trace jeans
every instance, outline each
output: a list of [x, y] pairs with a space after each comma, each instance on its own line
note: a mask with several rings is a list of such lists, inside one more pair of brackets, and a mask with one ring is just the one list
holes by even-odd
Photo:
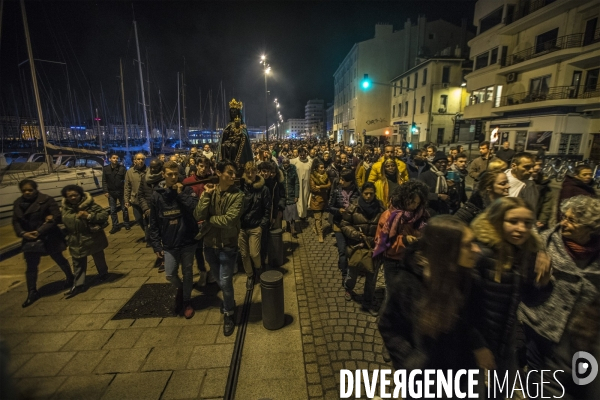
[[[26, 277], [27, 287], [29, 292], [37, 290], [38, 267], [42, 256], [40, 253], [23, 253], [26, 263]], [[72, 280], [74, 276], [71, 270], [71, 267], [67, 259], [63, 256], [62, 252], [48, 254], [57, 264], [65, 274], [67, 280]]]
[[224, 314], [230, 316], [234, 314], [235, 304], [234, 298], [233, 277], [233, 273], [234, 267], [237, 261], [237, 255], [238, 249], [226, 247], [220, 248], [204, 247], [204, 252], [205, 258], [209, 265], [212, 275], [218, 283], [223, 293], [223, 308]]
[[336, 245], [338, 253], [338, 267], [344, 277], [348, 271], [348, 263], [346, 251], [347, 245], [345, 236], [343, 235], [341, 231], [334, 231], [336, 241]]
[[238, 239], [238, 244], [242, 259], [245, 271], [248, 277], [252, 277], [254, 274], [252, 265], [254, 262], [254, 268], [261, 268], [261, 259], [260, 255], [262, 246], [261, 245], [262, 234], [261, 227], [259, 226], [255, 228], [245, 229], [241, 229]]
[[[74, 279], [74, 286], [83, 286], [85, 282], [87, 266], [87, 257], [77, 258], [72, 257], [75, 281]], [[96, 266], [99, 275], [103, 275], [108, 273], [108, 267], [106, 263], [104, 251], [103, 250], [96, 253], [92, 254], [92, 257]]]
[[[379, 269], [378, 263], [374, 263], [374, 272], [365, 271], [365, 281], [363, 295], [363, 299], [362, 304], [365, 306], [371, 306], [374, 302], [374, 298], [373, 298], [376, 286], [377, 276]], [[359, 268], [350, 268], [349, 266], [344, 285], [344, 286], [347, 291], [351, 291], [354, 289], [359, 272]]]
[[[193, 263], [196, 251], [197, 245], [193, 244], [182, 248], [164, 250], [165, 274], [166, 279], [174, 285], [178, 289], [183, 291], [183, 301], [188, 303], [191, 299], [191, 295], [193, 284]], [[182, 281], [178, 274], [178, 268], [181, 263], [183, 282]]]
[[127, 208], [125, 205], [123, 194], [121, 194], [117, 197], [115, 197], [110, 193], [108, 198], [110, 209], [110, 214], [113, 228], [117, 227], [119, 223], [118, 221], [117, 206], [117, 200], [120, 206], [123, 213], [123, 220], [126, 227], [129, 226], [129, 213]]
[[146, 241], [148, 241], [148, 228], [147, 230], [148, 224], [148, 219], [146, 218], [142, 209], [139, 205], [132, 204], [131, 206], [132, 206], [134, 217], [136, 221], [145, 233]]
[[195, 258], [197, 263], [197, 267], [199, 272], [206, 272], [203, 244], [203, 239], [200, 239], [200, 240], [196, 246], [195, 254]]

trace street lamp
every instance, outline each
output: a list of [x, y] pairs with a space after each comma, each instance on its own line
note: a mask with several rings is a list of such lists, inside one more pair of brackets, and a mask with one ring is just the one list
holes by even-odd
[[263, 65], [263, 69], [265, 80], [265, 128], [266, 138], [267, 142], [269, 140], [268, 125], [268, 98], [267, 81], [267, 77], [268, 75], [271, 71], [271, 67], [267, 64], [266, 55], [263, 54], [261, 57], [261, 61], [259, 62]]

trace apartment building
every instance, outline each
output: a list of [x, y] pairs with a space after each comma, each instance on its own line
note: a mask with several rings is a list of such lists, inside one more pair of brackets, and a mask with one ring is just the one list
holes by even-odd
[[478, 29], [476, 37], [469, 42], [473, 70], [466, 77], [469, 95], [463, 118], [479, 121], [482, 127], [481, 139], [490, 138], [492, 131], [498, 132], [499, 143], [508, 140], [515, 150], [534, 152], [545, 146], [548, 154], [583, 159], [590, 158], [600, 161], [600, 87], [598, 83], [600, 71], [600, 0], [479, 0], [476, 4], [474, 23]]
[[306, 135], [306, 123], [305, 119], [289, 119], [284, 122], [280, 128], [284, 138], [291, 137], [297, 137], [301, 135]]
[[318, 99], [314, 99], [308, 101], [305, 107], [305, 125], [306, 131], [308, 135], [317, 137], [322, 138], [325, 134], [325, 104], [324, 100]]
[[[468, 39], [472, 36], [466, 29], [466, 21], [461, 27], [442, 20], [427, 22], [426, 17], [419, 17], [415, 25], [408, 19], [401, 30], [394, 31], [393, 26], [388, 24], [376, 24], [374, 38], [354, 44], [334, 74], [334, 112], [333, 131], [335, 140], [343, 140], [347, 143], [364, 138], [367, 133], [391, 126], [389, 110], [390, 98], [389, 82], [395, 77], [414, 67], [418, 63], [417, 58], [427, 58], [437, 54], [445, 48], [459, 46], [461, 53], [466, 55]], [[366, 73], [373, 83], [367, 90], [363, 90], [360, 85]]]

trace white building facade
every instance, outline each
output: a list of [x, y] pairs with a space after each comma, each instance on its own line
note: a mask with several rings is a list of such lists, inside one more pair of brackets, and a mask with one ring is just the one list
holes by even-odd
[[515, 150], [535, 152], [545, 146], [548, 154], [583, 159], [591, 158], [600, 161], [600, 87], [598, 83], [600, 68], [600, 0], [542, 0], [534, 2], [511, 0], [479, 0], [476, 4], [474, 23], [478, 28], [478, 35], [469, 42], [473, 71], [466, 76], [469, 99], [463, 118], [480, 121], [483, 131], [480, 139], [488, 139], [496, 128], [501, 142], [507, 139]]
[[314, 99], [308, 101], [305, 107], [305, 125], [306, 131], [309, 136], [314, 137], [323, 138], [325, 134], [325, 104], [324, 100], [318, 99]]
[[284, 122], [280, 128], [284, 138], [294, 137], [298, 137], [306, 135], [306, 123], [305, 119], [289, 119]]
[[[429, 22], [423, 17], [419, 17], [416, 25], [407, 20], [402, 30], [394, 31], [392, 25], [384, 24], [376, 25], [374, 38], [355, 44], [346, 56], [334, 74], [334, 110], [333, 131], [335, 140], [342, 140], [347, 143], [358, 140], [363, 140], [367, 132], [379, 130], [391, 126], [389, 111], [390, 97], [389, 83], [393, 78], [415, 66], [417, 62], [417, 57], [428, 58], [448, 47], [454, 47], [458, 44], [464, 54], [468, 51], [466, 44], [471, 35], [466, 30], [466, 22], [460, 27], [442, 20]], [[363, 90], [360, 85], [366, 73], [373, 84], [367, 90]]]

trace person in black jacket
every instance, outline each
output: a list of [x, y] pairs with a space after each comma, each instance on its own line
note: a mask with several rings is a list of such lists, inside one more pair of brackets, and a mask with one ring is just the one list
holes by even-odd
[[130, 230], [128, 209], [125, 205], [124, 196], [125, 177], [126, 171], [125, 167], [119, 164], [119, 156], [116, 154], [112, 154], [109, 159], [111, 164], [103, 167], [102, 183], [103, 190], [105, 195], [109, 200], [110, 212], [112, 223], [112, 228], [109, 233], [113, 234], [119, 231], [119, 226], [117, 210], [117, 200], [123, 213], [123, 217], [124, 225], [126, 230]]
[[261, 245], [262, 231], [269, 231], [270, 219], [271, 199], [269, 190], [263, 177], [257, 174], [257, 168], [253, 161], [248, 161], [245, 165], [245, 171], [242, 177], [240, 188], [244, 194], [244, 199], [241, 220], [241, 228], [238, 241], [239, 248], [247, 278], [246, 286], [247, 290], [251, 290], [254, 282], [254, 276], [253, 263], [255, 269], [259, 270], [261, 267]]
[[[260, 250], [262, 263], [266, 268], [270, 229], [281, 229], [282, 226], [281, 221], [282, 215], [285, 208], [285, 188], [283, 184], [284, 180], [284, 175], [273, 161], [263, 161], [258, 166], [259, 173], [265, 181], [265, 185], [268, 189], [271, 197], [270, 210], [269, 212], [270, 218], [268, 229], [262, 231], [261, 252]], [[271, 263], [271, 259], [267, 262]]]
[[379, 329], [385, 345], [388, 350], [395, 369], [406, 369], [408, 374], [415, 369], [458, 370], [492, 366], [493, 361], [485, 350], [485, 341], [471, 322], [478, 316], [473, 314], [469, 301], [471, 282], [471, 273], [476, 264], [478, 249], [474, 243], [475, 235], [464, 223], [452, 216], [444, 215], [431, 218], [423, 231], [423, 235], [417, 245], [407, 250], [398, 274], [385, 285], [391, 293], [380, 318]]
[[430, 210], [431, 209], [437, 214], [450, 214], [450, 204], [458, 197], [458, 193], [455, 188], [449, 186], [446, 180], [446, 172], [448, 163], [447, 156], [442, 152], [436, 152], [429, 170], [422, 173], [422, 174], [417, 178], [429, 186], [429, 194], [428, 201]]
[[73, 285], [74, 277], [69, 263], [62, 253], [66, 248], [64, 238], [57, 224], [61, 222], [61, 215], [59, 207], [54, 199], [37, 191], [37, 183], [29, 178], [19, 182], [19, 188], [22, 194], [14, 203], [12, 221], [13, 227], [17, 236], [23, 239], [22, 248], [26, 264], [26, 276], [28, 296], [22, 307], [27, 307], [35, 302], [39, 297], [36, 284], [40, 260], [43, 255], [49, 255], [58, 265], [65, 274], [66, 278], [64, 288], [69, 288]]
[[[164, 164], [160, 159], [153, 159], [150, 163], [147, 173], [142, 178], [138, 195], [139, 205], [143, 212], [144, 218], [149, 218], [151, 205], [151, 199], [155, 188], [160, 187], [165, 188], [165, 179], [162, 171]], [[157, 267], [159, 273], [164, 272], [164, 258], [156, 256], [155, 267]], [[147, 242], [147, 247], [151, 246], [151, 243]]]
[[[165, 276], [177, 289], [175, 308], [176, 313], [182, 312], [187, 319], [192, 318], [195, 312], [191, 304], [191, 295], [193, 284], [193, 262], [197, 244], [195, 237], [198, 233], [198, 226], [193, 214], [198, 202], [198, 198], [190, 187], [184, 187], [179, 181], [179, 166], [174, 162], [166, 162], [163, 167], [163, 173], [165, 180], [165, 187], [156, 187], [151, 198], [149, 230], [149, 236], [154, 251], [158, 257], [164, 257], [165, 263]], [[183, 283], [178, 274], [179, 264], [181, 264]]]

